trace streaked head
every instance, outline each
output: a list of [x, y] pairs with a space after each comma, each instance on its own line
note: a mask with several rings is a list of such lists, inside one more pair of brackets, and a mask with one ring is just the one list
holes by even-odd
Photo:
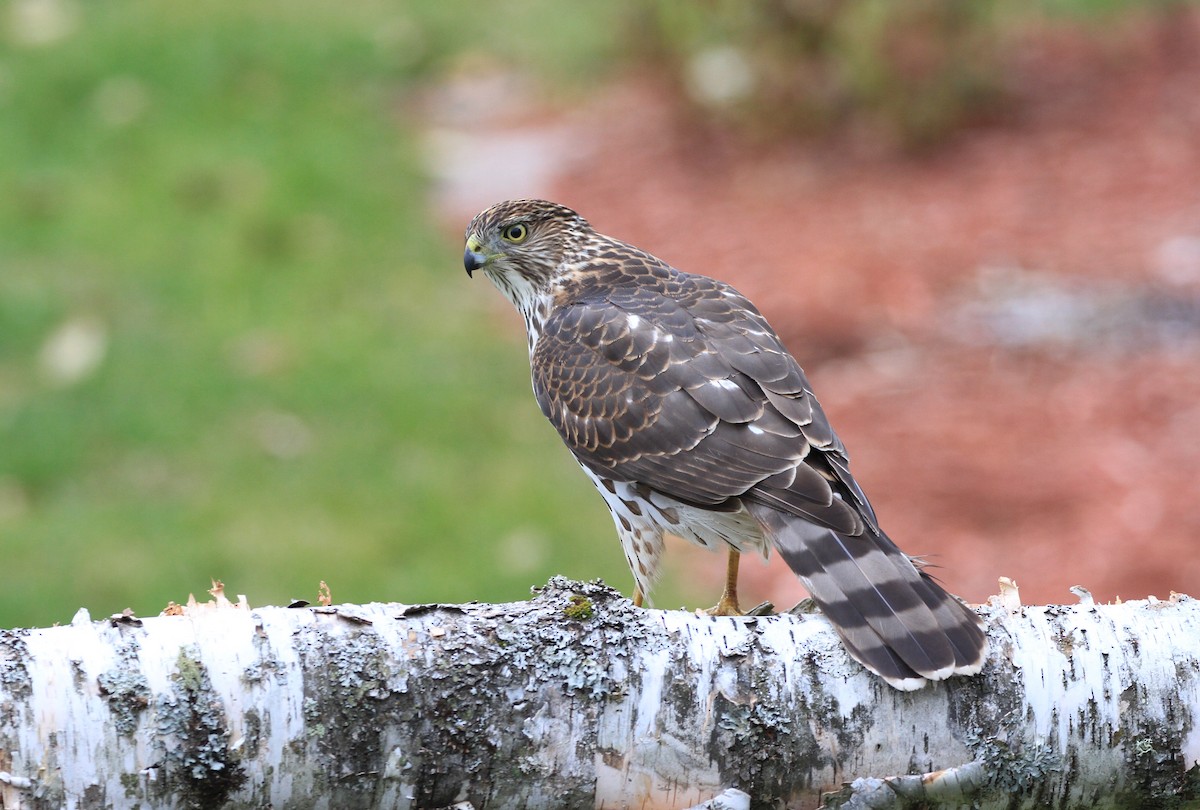
[[469, 276], [480, 269], [503, 291], [512, 298], [522, 289], [544, 291], [565, 258], [585, 241], [592, 228], [579, 214], [564, 206], [544, 200], [512, 200], [496, 204], [476, 215], [467, 228], [464, 266]]

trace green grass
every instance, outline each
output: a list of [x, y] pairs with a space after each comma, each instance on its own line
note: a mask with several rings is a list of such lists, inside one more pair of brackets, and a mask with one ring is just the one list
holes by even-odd
[[[533, 404], [519, 321], [498, 321], [495, 293], [461, 273], [458, 234], [432, 218], [405, 100], [421, 82], [474, 47], [493, 60], [587, 76], [611, 49], [593, 10], [559, 18], [548, 1], [500, 3], [486, 16], [465, 3], [423, 2], [402, 10], [385, 3], [119, 1], [65, 5], [68, 34], [48, 44], [31, 44], [15, 3], [0, 8], [0, 131], [0, 554], [3, 558], [0, 627], [66, 621], [81, 604], [98, 616], [128, 607], [149, 614], [218, 578], [257, 605], [316, 595], [317, 580], [327, 580], [337, 601], [513, 599], [553, 573], [628, 579], [606, 512]], [[48, 376], [40, 358], [49, 339], [67, 323], [91, 324], [106, 346], [96, 370], [66, 385]]]

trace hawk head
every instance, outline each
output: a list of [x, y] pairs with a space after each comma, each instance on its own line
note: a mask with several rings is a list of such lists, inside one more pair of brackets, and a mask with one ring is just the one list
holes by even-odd
[[587, 221], [574, 211], [556, 203], [540, 200], [514, 200], [496, 204], [476, 215], [467, 227], [464, 265], [468, 276], [481, 269], [518, 307], [528, 297], [545, 293], [568, 257], [577, 251], [593, 231]]

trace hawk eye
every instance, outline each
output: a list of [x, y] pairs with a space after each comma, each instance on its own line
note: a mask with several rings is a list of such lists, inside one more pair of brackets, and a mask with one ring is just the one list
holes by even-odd
[[513, 243], [520, 243], [528, 236], [528, 229], [525, 224], [519, 223], [505, 227], [502, 233], [502, 237], [506, 240]]

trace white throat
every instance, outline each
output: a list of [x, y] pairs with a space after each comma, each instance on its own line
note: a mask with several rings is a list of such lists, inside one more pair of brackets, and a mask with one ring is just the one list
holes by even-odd
[[552, 291], [540, 289], [529, 281], [525, 276], [517, 272], [508, 272], [498, 269], [485, 269], [485, 274], [494, 285], [515, 307], [521, 314], [525, 323], [528, 339], [529, 351], [532, 356], [543, 327], [550, 314], [553, 301]]

